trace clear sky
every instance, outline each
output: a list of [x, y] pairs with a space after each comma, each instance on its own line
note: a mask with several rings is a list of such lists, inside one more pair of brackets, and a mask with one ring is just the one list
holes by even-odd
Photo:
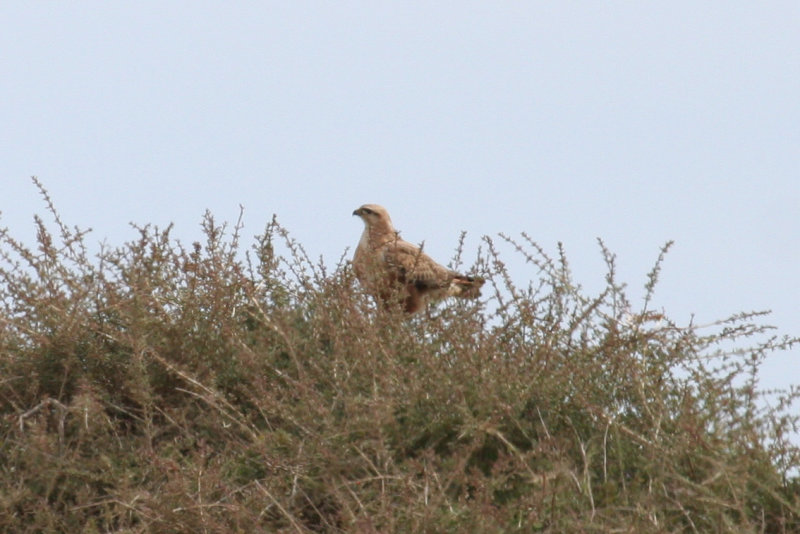
[[[93, 240], [119, 244], [135, 235], [127, 223], [176, 224], [175, 235], [188, 242], [198, 238], [200, 217], [207, 208], [220, 220], [234, 221], [243, 204], [247, 234], [258, 233], [274, 213], [311, 254], [334, 264], [348, 246], [353, 249], [363, 227], [351, 211], [367, 201], [386, 205], [402, 235], [443, 261], [452, 257], [460, 231], [467, 230], [467, 251], [475, 251], [483, 234], [526, 232], [550, 253], [563, 241], [579, 282], [589, 290], [601, 288], [604, 272], [596, 237], [618, 255], [620, 274], [637, 297], [661, 245], [670, 238], [677, 242], [664, 265], [656, 305], [679, 323], [715, 320], [739, 311], [773, 309], [769, 322], [787, 334], [800, 335], [800, 3], [794, 1], [546, 2], [27, 2], [11, 0], [0, 3], [0, 223], [30, 242], [33, 214], [46, 211], [28, 177], [35, 174], [46, 185], [67, 224], [94, 228]], [[763, 375], [766, 386], [800, 383], [799, 350], [773, 359]], [[512, 269], [520, 286], [537, 274], [518, 261]]]

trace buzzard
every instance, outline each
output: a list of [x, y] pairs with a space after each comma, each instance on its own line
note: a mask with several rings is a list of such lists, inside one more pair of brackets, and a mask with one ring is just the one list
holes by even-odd
[[424, 253], [421, 248], [400, 238], [385, 208], [374, 204], [365, 204], [352, 213], [364, 221], [365, 227], [352, 261], [356, 276], [363, 287], [387, 307], [394, 301], [401, 301], [405, 311], [411, 315], [423, 308], [428, 300], [435, 300], [450, 296], [465, 298], [476, 298], [480, 296], [480, 289], [485, 279], [463, 275], [437, 263]]

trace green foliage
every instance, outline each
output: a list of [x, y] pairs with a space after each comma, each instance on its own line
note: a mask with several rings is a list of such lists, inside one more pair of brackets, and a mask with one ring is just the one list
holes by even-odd
[[[247, 254], [239, 248], [239, 223], [231, 230], [204, 216], [205, 243], [186, 248], [161, 229], [141, 226], [138, 239], [89, 258], [84, 232], [64, 226], [41, 186], [58, 231], [57, 237], [37, 218], [38, 242], [32, 249], [0, 230], [0, 474], [0, 532], [800, 532], [800, 482], [797, 477], [798, 449], [791, 440], [799, 422], [791, 410], [797, 391], [774, 393], [770, 409], [757, 386], [758, 368], [771, 352], [788, 348], [795, 340], [770, 336], [758, 313], [739, 314], [713, 324], [681, 326], [649, 308], [667, 245], [647, 278], [644, 308], [634, 313], [616, 274], [614, 256], [600, 244], [607, 265], [606, 290], [587, 297], [572, 278], [563, 250], [553, 260], [528, 237], [486, 239], [475, 268], [491, 282], [484, 302], [449, 302], [409, 321], [398, 312], [379, 310], [360, 291], [344, 260], [331, 271], [311, 261], [274, 219]], [[536, 282], [522, 289], [513, 283], [498, 251], [509, 246], [529, 264]]]

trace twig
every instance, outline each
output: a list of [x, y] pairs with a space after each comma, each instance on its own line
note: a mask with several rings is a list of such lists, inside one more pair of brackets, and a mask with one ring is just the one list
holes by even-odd
[[304, 530], [297, 522], [294, 518], [280, 503], [259, 481], [255, 481], [255, 485], [273, 502], [289, 521], [296, 531], [302, 534]]

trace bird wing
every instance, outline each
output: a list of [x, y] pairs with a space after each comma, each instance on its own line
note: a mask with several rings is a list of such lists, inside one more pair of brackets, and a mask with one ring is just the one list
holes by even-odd
[[442, 288], [448, 286], [455, 275], [453, 271], [437, 263], [427, 255], [418, 247], [406, 241], [398, 239], [384, 245], [383, 259], [387, 267], [396, 277], [400, 281], [407, 284], [412, 284], [420, 288]]

